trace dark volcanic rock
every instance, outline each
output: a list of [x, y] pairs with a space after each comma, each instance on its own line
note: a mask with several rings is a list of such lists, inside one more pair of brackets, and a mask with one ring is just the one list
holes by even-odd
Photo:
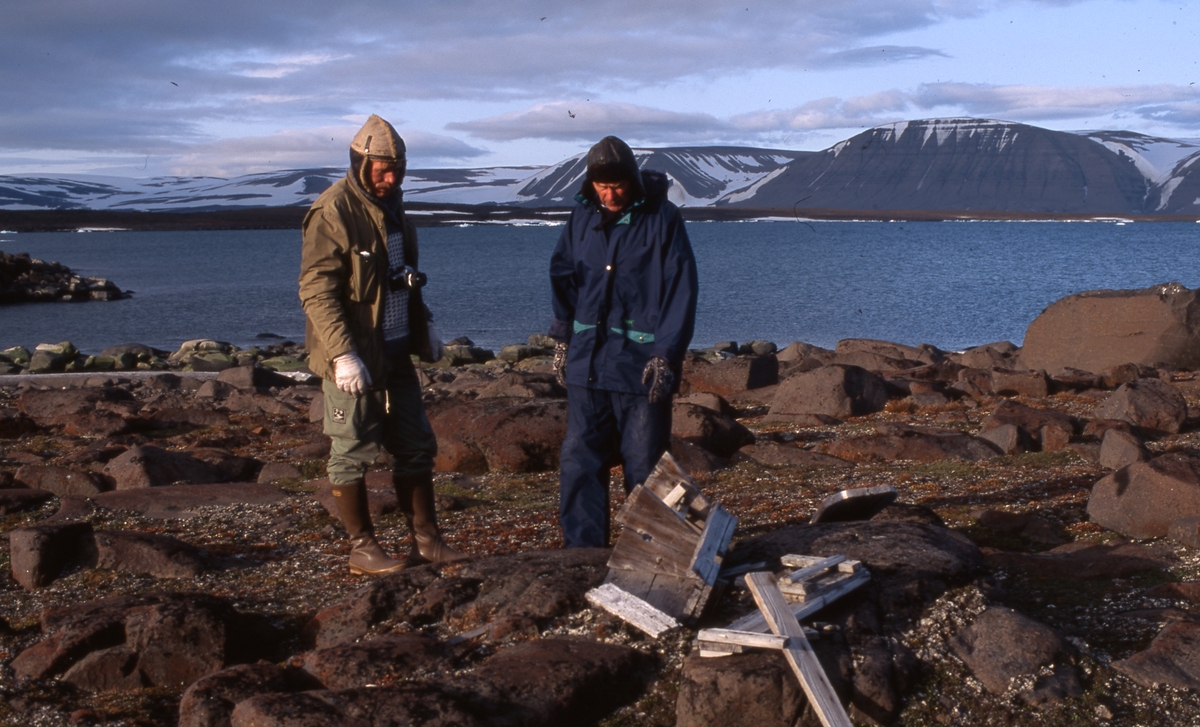
[[672, 435], [668, 449], [680, 465], [693, 479], [703, 479], [728, 466], [730, 461], [720, 457], [708, 450], [684, 440]]
[[[18, 679], [45, 679], [65, 672], [85, 662], [73, 675], [81, 686], [98, 689], [110, 684], [122, 689], [138, 680], [149, 686], [183, 687], [231, 662], [253, 659], [270, 651], [276, 639], [273, 629], [261, 619], [243, 616], [221, 599], [200, 592], [111, 597], [67, 607], [46, 609], [42, 615], [43, 639], [19, 654], [10, 664]], [[120, 646], [134, 653], [136, 665], [132, 668], [126, 650], [90, 655]]]
[[1177, 433], [1187, 416], [1187, 403], [1183, 396], [1172, 386], [1158, 379], [1139, 379], [1122, 385], [1107, 399], [1094, 409], [1093, 415], [1098, 418], [1124, 421], [1138, 428], [1157, 433]]
[[1040, 578], [1079, 580], [1122, 578], [1141, 573], [1167, 570], [1179, 562], [1169, 547], [1159, 544], [1115, 543], [1091, 544], [1084, 542], [1072, 542], [1042, 553], [1020, 553], [985, 549], [986, 559], [991, 567], [1023, 570]]
[[1200, 303], [1195, 292], [1177, 283], [1166, 283], [1139, 290], [1099, 290], [1085, 292], [1063, 298], [1049, 305], [1028, 327], [1020, 356], [1022, 367], [1052, 371], [1068, 367], [1099, 373], [1125, 363], [1152, 365], [1163, 363], [1182, 369], [1200, 368]]
[[153, 518], [168, 518], [195, 517], [195, 508], [253, 504], [270, 504], [286, 500], [288, 495], [273, 485], [246, 483], [183, 485], [112, 491], [100, 494], [93, 498], [97, 505], [113, 510], [130, 510]]
[[62, 675], [61, 680], [80, 689], [96, 691], [127, 691], [144, 688], [148, 685], [143, 675], [137, 667], [138, 653], [124, 644], [112, 647], [90, 652], [72, 666]]
[[762, 440], [741, 448], [734, 457], [735, 461], [747, 459], [768, 466], [798, 466], [837, 467], [841, 468], [852, 467], [852, 463], [836, 457], [805, 449], [794, 444], [781, 443], [769, 440]]
[[193, 578], [204, 571], [203, 557], [195, 547], [170, 536], [132, 531], [108, 531], [94, 532], [97, 567], [146, 575], [158, 578]]
[[551, 470], [558, 467], [559, 454], [566, 431], [566, 400], [538, 400], [507, 398], [491, 398], [471, 401], [456, 399], [429, 405], [427, 413], [438, 440], [438, 454], [434, 467], [439, 471], [453, 471], [475, 474], [491, 471], [516, 473]]
[[238, 457], [226, 451], [213, 448], [189, 450], [179, 452], [166, 450], [150, 445], [137, 445], [110, 461], [104, 468], [104, 473], [114, 479], [118, 490], [166, 486], [178, 483], [219, 483], [243, 480], [255, 470], [255, 463], [253, 459]]
[[480, 713], [508, 719], [512, 723], [528, 725], [569, 725], [594, 724], [622, 705], [632, 701], [642, 692], [651, 676], [653, 658], [633, 648], [578, 639], [550, 638], [525, 642], [503, 650], [485, 661], [469, 675], [458, 681], [456, 686], [473, 695], [472, 701], [480, 704]]
[[1105, 431], [1102, 438], [1099, 455], [1099, 463], [1104, 467], [1110, 469], [1120, 469], [1130, 464], [1148, 461], [1152, 456], [1138, 437], [1131, 433], [1112, 428]]
[[983, 566], [982, 553], [968, 538], [948, 529], [935, 525], [900, 521], [872, 520], [854, 522], [791, 526], [738, 541], [730, 550], [725, 562], [729, 566], [745, 563], [773, 562], [783, 555], [795, 553], [823, 556], [842, 555], [862, 562], [872, 575], [872, 582], [859, 591], [870, 591], [866, 596], [877, 602], [880, 613], [896, 619], [911, 619], [929, 602], [949, 588], [969, 581]]
[[67, 566], [77, 564], [88, 557], [92, 534], [92, 525], [86, 522], [61, 522], [16, 529], [9, 533], [12, 573], [15, 580], [23, 587], [30, 590], [47, 585], [55, 580]]
[[23, 488], [2, 488], [0, 492], [0, 515], [6, 515], [36, 508], [51, 498], [53, 494], [45, 491]]
[[705, 392], [728, 398], [746, 391], [776, 384], [779, 379], [779, 362], [773, 354], [758, 356], [748, 356], [726, 359], [711, 363], [701, 360], [689, 360], [684, 366], [682, 390], [685, 394]]
[[383, 635], [353, 643], [312, 651], [297, 658], [298, 666], [309, 674], [325, 689], [346, 689], [390, 682], [418, 673], [436, 671], [446, 657], [444, 646], [436, 640], [418, 633], [404, 633]]
[[[1071, 658], [1065, 640], [1053, 629], [1008, 608], [991, 607], [978, 616], [972, 624], [953, 638], [950, 643], [952, 652], [960, 658], [989, 691], [999, 694], [1006, 692], [1014, 678], [1035, 675], [1043, 668], [1070, 662]], [[1074, 691], [1076, 696], [1082, 693], [1082, 688], [1075, 674]]]
[[1200, 461], [1173, 452], [1145, 462], [1134, 463], [1103, 478], [1093, 488], [1088, 503], [1088, 513], [1093, 522], [1133, 538], [1150, 538], [1166, 536], [1171, 522], [1182, 518], [1200, 515]]
[[770, 412], [764, 421], [786, 421], [798, 415], [815, 414], [843, 417], [862, 415], [881, 410], [886, 405], [888, 396], [886, 386], [880, 377], [858, 366], [831, 365], [790, 376], [782, 382], [772, 402]]
[[188, 687], [182, 696], [179, 709], [179, 727], [227, 727], [230, 723], [230, 717], [237, 703], [260, 694], [285, 691], [288, 686], [285, 670], [273, 663], [261, 662], [230, 667], [201, 678]]
[[431, 682], [415, 682], [389, 687], [356, 689], [336, 691], [306, 691], [289, 694], [265, 694], [252, 697], [237, 704], [229, 718], [231, 727], [369, 727], [388, 725], [419, 725], [423, 727], [490, 727], [497, 724], [524, 724], [516, 721], [501, 721], [501, 714], [479, 715], [473, 712], [463, 695]]
[[51, 465], [26, 465], [17, 470], [15, 479], [17, 483], [33, 489], [48, 491], [60, 496], [78, 495], [89, 496], [112, 489], [106, 480], [94, 474]]
[[572, 549], [557, 551], [538, 551], [476, 559], [454, 565], [451, 575], [442, 575], [438, 565], [410, 568], [362, 587], [343, 600], [319, 612], [305, 628], [305, 638], [319, 648], [350, 643], [365, 635], [375, 624], [394, 619], [420, 624], [441, 620], [462, 632], [488, 624], [494, 629], [514, 626], [519, 621], [535, 623], [565, 614], [583, 606], [586, 591], [602, 583], [609, 554], [607, 549]]
[[40, 426], [61, 426], [78, 417], [100, 410], [129, 415], [135, 412], [138, 406], [131, 393], [122, 389], [109, 387], [101, 388], [89, 387], [57, 390], [32, 390], [24, 392], [16, 401], [18, 409]]
[[997, 405], [991, 414], [981, 425], [981, 434], [993, 429], [1009, 424], [1016, 426], [1030, 441], [1038, 443], [1042, 450], [1049, 451], [1065, 448], [1074, 431], [1074, 424], [1069, 416], [1053, 410], [1029, 407], [1012, 400], [1004, 400]]
[[1127, 659], [1113, 663], [1113, 668], [1145, 687], [1156, 687], [1162, 684], [1181, 689], [1195, 690], [1200, 688], [1200, 624], [1189, 621], [1179, 621], [1166, 625], [1146, 649], [1133, 655]]
[[673, 406], [672, 417], [672, 434], [686, 441], [702, 447], [721, 457], [729, 458], [741, 447], [755, 442], [755, 434], [731, 417], [706, 407], [685, 403], [677, 403]]
[[990, 442], [953, 430], [942, 430], [893, 424], [878, 424], [875, 434], [831, 441], [821, 447], [822, 452], [841, 459], [856, 462], [885, 462], [901, 460], [924, 462], [948, 460], [969, 461], [973, 462], [997, 456], [1001, 453]]

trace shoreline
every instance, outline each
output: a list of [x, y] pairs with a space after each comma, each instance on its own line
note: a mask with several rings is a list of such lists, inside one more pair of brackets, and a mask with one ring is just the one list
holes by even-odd
[[[299, 229], [308, 207], [231, 208], [200, 211], [160, 212], [93, 210], [0, 210], [0, 234], [43, 232], [168, 231], [200, 230]], [[867, 210], [812, 208], [735, 208], [723, 207], [682, 207], [684, 218], [690, 222], [735, 221], [795, 221], [952, 222], [1099, 222], [1103, 223], [1200, 222], [1200, 215], [1103, 214], [1094, 215], [968, 210]], [[411, 203], [406, 208], [417, 227], [500, 224], [504, 225], [561, 224], [570, 208], [524, 208], [493, 205], [468, 205]]]

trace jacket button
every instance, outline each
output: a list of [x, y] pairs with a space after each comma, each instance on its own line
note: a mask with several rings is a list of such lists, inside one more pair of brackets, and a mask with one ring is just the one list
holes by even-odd
[[611, 272], [612, 270], [612, 266], [610, 265], [606, 265], [606, 270]]

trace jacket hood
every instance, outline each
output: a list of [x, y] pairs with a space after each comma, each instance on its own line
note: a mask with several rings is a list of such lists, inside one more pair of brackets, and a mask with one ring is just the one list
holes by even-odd
[[400, 161], [404, 161], [406, 157], [406, 148], [403, 140], [391, 124], [377, 115], [372, 114], [367, 121], [356, 134], [350, 145], [351, 151], [368, 158]]

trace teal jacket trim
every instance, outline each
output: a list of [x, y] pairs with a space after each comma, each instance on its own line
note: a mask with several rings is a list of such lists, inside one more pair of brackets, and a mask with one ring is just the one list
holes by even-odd
[[[653, 343], [655, 339], [655, 335], [651, 333], [642, 332], [625, 328], [617, 328], [613, 327], [611, 331], [625, 336], [631, 340], [638, 343]], [[573, 324], [573, 332], [575, 333], [596, 328], [596, 326], [584, 324], [576, 320]], [[632, 324], [632, 321], [625, 321], [626, 324]]]

